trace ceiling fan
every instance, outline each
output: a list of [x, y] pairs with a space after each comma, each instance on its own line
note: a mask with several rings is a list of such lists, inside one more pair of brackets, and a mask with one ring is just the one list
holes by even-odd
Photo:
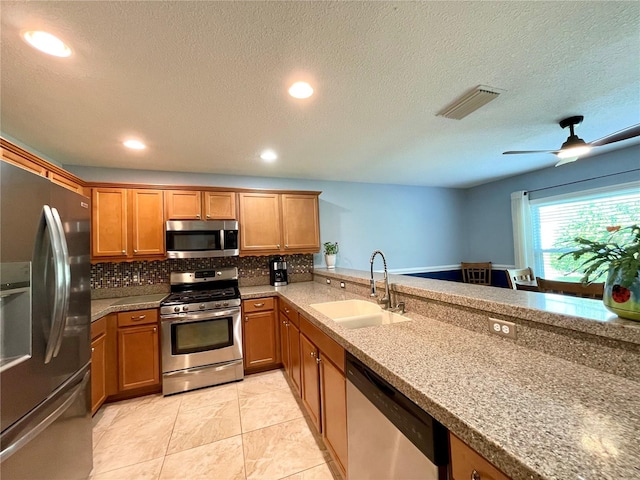
[[591, 142], [586, 142], [574, 134], [574, 127], [582, 122], [584, 118], [583, 116], [572, 116], [560, 121], [559, 124], [562, 129], [569, 127], [570, 135], [558, 150], [517, 151], [507, 151], [502, 154], [520, 154], [543, 153], [551, 153], [556, 155], [561, 160], [555, 165], [558, 166], [575, 161], [582, 155], [588, 152], [594, 147], [598, 147], [624, 140], [640, 136], [640, 124], [634, 125]]

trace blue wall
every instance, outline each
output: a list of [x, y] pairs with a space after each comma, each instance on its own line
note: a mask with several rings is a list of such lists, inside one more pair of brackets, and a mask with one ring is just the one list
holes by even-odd
[[[640, 180], [640, 145], [630, 147], [600, 155], [581, 159], [576, 162], [557, 167], [552, 167], [516, 176], [465, 190], [465, 222], [468, 234], [468, 261], [491, 261], [495, 264], [514, 265], [514, 256], [510, 194], [515, 191], [545, 189], [530, 194], [531, 199], [542, 198], [567, 193]], [[514, 161], [527, 161], [524, 157], [514, 157]], [[636, 169], [630, 173], [620, 173]]]
[[[321, 242], [338, 241], [340, 248], [336, 266], [364, 270], [369, 269], [369, 257], [374, 250], [379, 249], [385, 253], [390, 270], [422, 269], [433, 267], [459, 264], [466, 252], [466, 231], [463, 221], [465, 191], [454, 189], [324, 181], [201, 174], [64, 166], [67, 170], [88, 181], [169, 185], [190, 185], [276, 189], [313, 190], [322, 191], [320, 198], [320, 220]], [[313, 260], [316, 265], [324, 265], [323, 255], [317, 254]]]

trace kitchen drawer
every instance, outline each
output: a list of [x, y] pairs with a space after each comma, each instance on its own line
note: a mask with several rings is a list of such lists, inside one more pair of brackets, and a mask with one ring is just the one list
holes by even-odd
[[106, 334], [107, 327], [107, 323], [106, 318], [108, 317], [103, 317], [98, 320], [91, 323], [91, 339], [92, 341], [96, 339], [102, 335]]
[[468, 446], [454, 435], [449, 432], [450, 442], [451, 463], [452, 477], [453, 480], [465, 480], [475, 478], [483, 480], [511, 480], [483, 457]]
[[297, 310], [293, 307], [286, 301], [281, 298], [279, 300], [279, 308], [280, 312], [288, 318], [290, 322], [299, 327], [299, 321], [298, 314]]
[[262, 298], [246, 300], [243, 301], [243, 309], [245, 314], [254, 312], [263, 311], [273, 310], [275, 305], [275, 297], [269, 297], [267, 298]]
[[158, 309], [147, 309], [145, 310], [140, 310], [118, 313], [118, 327], [135, 326], [140, 325], [157, 323], [158, 319]]

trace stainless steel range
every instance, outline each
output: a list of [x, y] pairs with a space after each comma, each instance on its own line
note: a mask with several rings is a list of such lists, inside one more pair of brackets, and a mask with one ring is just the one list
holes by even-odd
[[166, 395], [243, 379], [243, 362], [240, 299], [237, 267], [207, 270], [198, 270], [190, 272], [171, 273], [171, 295], [160, 303], [162, 353], [163, 394]]

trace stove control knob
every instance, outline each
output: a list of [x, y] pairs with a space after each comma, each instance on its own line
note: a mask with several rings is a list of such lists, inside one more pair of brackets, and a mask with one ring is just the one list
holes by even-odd
[[186, 312], [187, 310], [188, 312], [188, 306], [186, 305], [185, 304], [182, 308], [182, 310]]
[[220, 308], [221, 304], [220, 303], [216, 303], [215, 306], [216, 308]]
[[222, 305], [225, 307], [228, 307], [229, 306], [229, 302], [224, 302]]
[[174, 311], [177, 312], [181, 311], [180, 310], [180, 308], [181, 307], [178, 306], [174, 307]]
[[221, 271], [217, 271], [216, 274], [218, 276], [222, 276], [222, 272]]
[[199, 307], [202, 311], [203, 310], [207, 307], [206, 306], [203, 302], [202, 305], [201, 303]]

